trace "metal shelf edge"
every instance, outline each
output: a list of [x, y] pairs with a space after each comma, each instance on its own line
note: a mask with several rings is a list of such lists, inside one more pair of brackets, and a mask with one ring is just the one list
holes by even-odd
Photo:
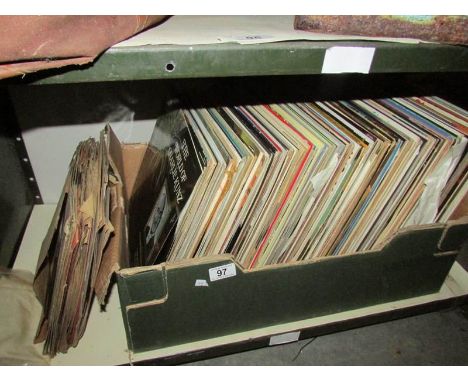
[[468, 71], [468, 51], [467, 47], [424, 43], [418, 44], [408, 44], [361, 41], [293, 41], [263, 44], [247, 45], [229, 43], [221, 44], [185, 46], [177, 45], [146, 46], [122, 48], [111, 48], [96, 59], [94, 63], [78, 68], [74, 67], [47, 71], [28, 76], [18, 83], [50, 84], [159, 79], [166, 79], [282, 75], [300, 75], [321, 74], [325, 53], [328, 48], [337, 46], [376, 47], [370, 73], [447, 72], [457, 72]]

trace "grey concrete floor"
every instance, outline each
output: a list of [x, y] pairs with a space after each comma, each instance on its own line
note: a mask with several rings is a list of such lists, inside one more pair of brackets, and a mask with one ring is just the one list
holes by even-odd
[[435, 312], [318, 337], [314, 339], [308, 339], [293, 343], [264, 348], [191, 363], [186, 365], [215, 365], [219, 366], [236, 365], [391, 365], [468, 365], [468, 305], [447, 310]]

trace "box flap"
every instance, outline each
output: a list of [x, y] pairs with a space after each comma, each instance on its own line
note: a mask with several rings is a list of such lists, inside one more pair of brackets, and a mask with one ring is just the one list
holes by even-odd
[[122, 176], [124, 181], [125, 187], [125, 195], [126, 201], [129, 201], [134, 192], [134, 188], [139, 171], [148, 146], [145, 144], [125, 144], [120, 147], [122, 147], [123, 167], [122, 165], [123, 171]]

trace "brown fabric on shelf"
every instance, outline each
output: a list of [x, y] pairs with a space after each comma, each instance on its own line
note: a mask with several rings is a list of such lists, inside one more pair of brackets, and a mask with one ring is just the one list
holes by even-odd
[[444, 16], [441, 15], [437, 16], [295, 16], [295, 29], [313, 32], [322, 33], [379, 37], [412, 38], [435, 42], [455, 44], [468, 44], [468, 17], [464, 16]]
[[68, 65], [82, 65], [93, 61], [96, 56], [111, 46], [151, 26], [164, 20], [166, 16], [0, 16], [0, 79], [29, 73], [44, 69], [56, 68]]

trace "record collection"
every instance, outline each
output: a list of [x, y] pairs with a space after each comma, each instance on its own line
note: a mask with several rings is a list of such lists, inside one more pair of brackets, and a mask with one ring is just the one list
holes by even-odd
[[[369, 250], [379, 249], [392, 234], [402, 227], [447, 220], [466, 193], [466, 184], [468, 118], [465, 111], [437, 97], [387, 99], [225, 107], [181, 111], [184, 127], [163, 153], [168, 162], [166, 204], [177, 210], [178, 221], [164, 231], [174, 230], [172, 242], [163, 258], [170, 262], [203, 256], [229, 253], [247, 269]], [[161, 255], [153, 251], [150, 262], [142, 262], [141, 266], [151, 264]]]
[[45, 341], [44, 354], [54, 355], [58, 352], [66, 352], [70, 346], [76, 346], [84, 333], [95, 294], [100, 303], [104, 304], [108, 286], [112, 271], [108, 269], [110, 257], [108, 253], [110, 248], [109, 243], [111, 236], [120, 233], [121, 219], [115, 219], [122, 196], [122, 182], [120, 174], [112, 158], [109, 142], [113, 134], [109, 127], [101, 132], [99, 142], [91, 138], [79, 144], [70, 163], [69, 172], [49, 231], [43, 242], [34, 281], [34, 287], [37, 297], [44, 307], [35, 342]]
[[[50, 231], [41, 251], [41, 260], [47, 267], [47, 271], [38, 272], [37, 278], [47, 278], [38, 289], [44, 308], [44, 316], [38, 331], [38, 341], [46, 340], [45, 352], [52, 355], [76, 344], [83, 332], [97, 285], [98, 271], [113, 271], [111, 266], [104, 266], [106, 245], [110, 237], [124, 231], [130, 266], [143, 266], [228, 253], [247, 270], [381, 249], [394, 233], [404, 227], [442, 222], [462, 216], [468, 190], [468, 112], [438, 97], [400, 98], [240, 106], [177, 110], [159, 118], [145, 153], [132, 192], [125, 201], [126, 227], [123, 231], [108, 220], [123, 194], [118, 155], [111, 155], [108, 142], [112, 129], [104, 131], [98, 144], [92, 138], [79, 146], [70, 166], [70, 173]], [[104, 297], [101, 287], [97, 296], [102, 304]]]

